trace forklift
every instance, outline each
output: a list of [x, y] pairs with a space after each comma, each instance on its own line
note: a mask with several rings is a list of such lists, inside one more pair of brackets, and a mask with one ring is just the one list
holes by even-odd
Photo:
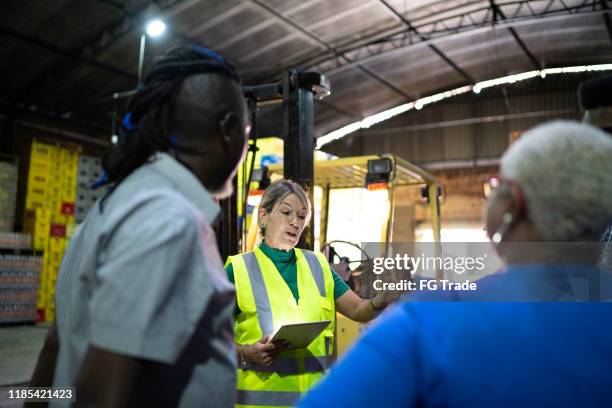
[[[322, 189], [322, 194], [319, 230], [319, 239], [321, 251], [325, 254], [332, 268], [361, 298], [368, 299], [374, 297], [373, 282], [376, 276], [372, 271], [374, 256], [389, 256], [392, 244], [395, 240], [394, 227], [399, 220], [395, 218], [395, 191], [397, 187], [412, 186], [422, 186], [421, 195], [427, 203], [431, 218], [431, 226], [436, 247], [440, 252], [440, 232], [439, 189], [433, 175], [393, 154], [382, 154], [340, 158], [329, 160], [315, 161], [314, 185]], [[381, 230], [380, 245], [375, 254], [371, 253], [371, 245], [365, 245], [351, 241], [352, 237], [348, 234], [341, 239], [327, 240], [329, 224], [334, 222], [330, 217], [330, 192], [343, 189], [367, 189], [369, 194], [377, 191], [386, 192], [388, 205], [384, 208], [374, 208], [373, 211], [386, 211]], [[365, 326], [349, 319], [338, 313], [336, 317], [336, 343], [334, 350], [337, 355], [343, 354]], [[283, 178], [283, 165], [274, 164], [266, 168], [271, 180]], [[359, 259], [350, 259], [342, 254], [339, 248], [346, 249], [347, 245], [356, 248], [355, 252], [360, 253]], [[247, 237], [252, 238], [255, 234], [257, 223], [255, 219], [251, 224]], [[251, 239], [247, 244], [247, 251], [252, 249], [254, 243]], [[400, 277], [411, 279], [408, 275]]]
[[[330, 94], [330, 84], [324, 76], [315, 72], [304, 72], [297, 69], [285, 72], [282, 80], [276, 83], [244, 87], [252, 120], [252, 129], [249, 139], [249, 157], [244, 161], [241, 184], [234, 180], [234, 195], [221, 202], [223, 217], [217, 228], [218, 242], [223, 259], [230, 255], [252, 250], [256, 243], [257, 229], [256, 210], [251, 211], [254, 215], [248, 223], [247, 214], [247, 200], [252, 182], [258, 182], [258, 189], [263, 190], [271, 181], [282, 178], [292, 179], [302, 186], [314, 205], [314, 186], [321, 187], [322, 193], [319, 241], [321, 249], [327, 256], [331, 267], [363, 298], [371, 298], [372, 258], [358, 244], [346, 239], [326, 242], [329, 222], [330, 192], [337, 189], [365, 188], [371, 191], [386, 190], [389, 203], [380, 239], [381, 253], [388, 254], [392, 242], [395, 219], [394, 203], [394, 188], [402, 186], [421, 185], [423, 197], [427, 200], [431, 216], [434, 241], [440, 242], [439, 188], [434, 176], [393, 154], [362, 156], [315, 161], [314, 115], [313, 109], [314, 99], [321, 99]], [[282, 104], [283, 132], [283, 162], [255, 168], [257, 153], [257, 112], [261, 107]], [[338, 314], [334, 351], [337, 355], [342, 354], [355, 339], [363, 326]], [[309, 222], [298, 244], [299, 248], [313, 250], [315, 242], [314, 216]], [[364, 255], [358, 260], [350, 260], [338, 253], [336, 245], [344, 243], [354, 246]]]

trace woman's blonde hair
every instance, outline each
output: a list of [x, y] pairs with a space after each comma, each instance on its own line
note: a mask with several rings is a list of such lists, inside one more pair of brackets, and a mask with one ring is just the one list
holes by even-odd
[[[304, 189], [297, 183], [288, 179], [281, 179], [271, 184], [265, 191], [262, 197], [260, 207], [264, 209], [267, 213], [271, 213], [276, 204], [281, 202], [286, 197], [291, 194], [295, 194], [303, 204], [309, 210], [306, 219], [306, 225], [309, 222], [312, 211], [312, 205]], [[259, 229], [261, 236], [264, 236], [265, 232], [265, 227], [260, 222]]]

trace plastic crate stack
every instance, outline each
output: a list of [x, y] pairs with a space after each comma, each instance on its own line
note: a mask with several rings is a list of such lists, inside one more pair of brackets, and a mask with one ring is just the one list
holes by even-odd
[[15, 216], [17, 184], [18, 173], [16, 164], [4, 161], [0, 161], [0, 231], [12, 231], [14, 226]]
[[66, 244], [74, 230], [74, 213], [77, 183], [78, 149], [71, 149], [45, 144], [34, 140], [31, 150], [26, 201], [26, 209], [24, 223], [24, 231], [33, 233], [33, 249], [44, 251], [41, 276], [41, 282], [37, 304], [40, 319], [47, 321], [53, 320], [55, 315], [55, 284]]
[[0, 232], [0, 249], [31, 249], [32, 245], [31, 234], [26, 234], [10, 232]]
[[109, 187], [102, 187], [95, 189], [90, 188], [100, 177], [102, 173], [101, 162], [99, 158], [81, 155], [78, 160], [77, 191], [77, 199], [75, 205], [75, 210], [74, 217], [76, 223], [81, 223], [85, 218], [90, 209], [92, 208], [96, 201], [104, 195]]
[[40, 282], [42, 260], [40, 256], [20, 254], [20, 251], [30, 252], [31, 238], [28, 234], [0, 233], [0, 324], [13, 323], [35, 322], [38, 316], [37, 311], [37, 298]]

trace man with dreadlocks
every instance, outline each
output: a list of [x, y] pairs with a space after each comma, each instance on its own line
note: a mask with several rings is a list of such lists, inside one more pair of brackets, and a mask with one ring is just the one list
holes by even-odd
[[[104, 157], [105, 182], [111, 186], [110, 192], [96, 204], [74, 236], [65, 255], [57, 281], [56, 321], [46, 340], [32, 383], [62, 388], [75, 386], [78, 404], [100, 407], [229, 407], [233, 405], [236, 372], [232, 325], [234, 289], [226, 278], [211, 225], [220, 213], [216, 200], [232, 194], [231, 180], [246, 151], [248, 116], [239, 78], [232, 65], [215, 52], [199, 46], [184, 46], [173, 50], [153, 64], [143, 86], [130, 102], [120, 143]], [[55, 400], [51, 406], [66, 406], [71, 403]]]

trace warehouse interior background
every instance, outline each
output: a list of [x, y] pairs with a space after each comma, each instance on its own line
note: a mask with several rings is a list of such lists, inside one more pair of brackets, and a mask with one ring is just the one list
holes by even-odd
[[[459, 0], [129, 0], [79, 0], [33, 1], [5, 0], [0, 7], [0, 70], [3, 83], [0, 92], [0, 222], [3, 270], [9, 270], [17, 259], [29, 262], [25, 270], [47, 269], [47, 295], [32, 292], [39, 313], [15, 319], [7, 306], [1, 310], [0, 323], [53, 319], [52, 286], [70, 232], [101, 193], [86, 188], [100, 175], [99, 159], [112, 144], [113, 119], [126, 101], [113, 95], [137, 88], [139, 55], [144, 37], [144, 72], [155, 56], [176, 45], [190, 42], [217, 50], [234, 63], [246, 86], [278, 81], [286, 70], [296, 67], [323, 73], [331, 83], [331, 95], [315, 103], [315, 135], [323, 152], [338, 157], [391, 153], [435, 175], [442, 188], [441, 211], [442, 240], [487, 240], [481, 225], [487, 186], [497, 175], [498, 160], [511, 142], [532, 126], [555, 118], [582, 119], [576, 91], [579, 83], [612, 69], [611, 1], [587, 0], [485, 1]], [[45, 332], [44, 326], [27, 326], [28, 341], [0, 327], [0, 361], [11, 360], [10, 369], [0, 371], [0, 385], [26, 383]], [[429, 240], [430, 213], [418, 190], [407, 188], [398, 190], [395, 206], [412, 226], [403, 238]], [[278, 106], [261, 109], [257, 123], [257, 138], [281, 138], [282, 122]], [[43, 197], [57, 194], [48, 213], [36, 205], [36, 165], [43, 173], [69, 177], [62, 185], [42, 180]], [[152, 17], [164, 20], [167, 32], [155, 39], [144, 34], [144, 26]], [[403, 105], [401, 113], [372, 120], [372, 115]], [[6, 292], [3, 306], [16, 303]], [[335, 229], [349, 229], [350, 220]], [[34, 237], [37, 229], [46, 231], [44, 236]], [[492, 87], [488, 81], [499, 79]]]

